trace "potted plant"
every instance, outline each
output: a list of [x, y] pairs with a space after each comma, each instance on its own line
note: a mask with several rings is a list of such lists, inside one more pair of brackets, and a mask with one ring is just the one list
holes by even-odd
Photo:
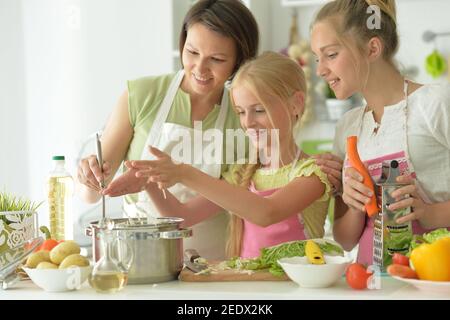
[[330, 87], [327, 82], [321, 82], [318, 87], [318, 91], [320, 95], [322, 95], [325, 99], [325, 103], [327, 110], [329, 119], [333, 121], [339, 120], [347, 111], [351, 109], [352, 105], [351, 99], [340, 100], [336, 98], [334, 91]]
[[[10, 249], [20, 245], [26, 241], [36, 237], [38, 224], [37, 219], [37, 209], [43, 202], [37, 204], [27, 199], [21, 198], [18, 197], [5, 192], [0, 192], [0, 254], [6, 252]], [[0, 260], [10, 260], [13, 258], [6, 254], [0, 256]], [[7, 262], [8, 261], [0, 261], [0, 264]]]

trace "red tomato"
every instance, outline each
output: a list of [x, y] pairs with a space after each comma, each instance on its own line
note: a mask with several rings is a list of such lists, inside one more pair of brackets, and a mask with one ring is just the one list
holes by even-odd
[[403, 255], [399, 253], [394, 253], [392, 259], [393, 264], [395, 264], [407, 266], [409, 267], [409, 259], [408, 257]]
[[346, 279], [347, 283], [351, 288], [359, 290], [366, 289], [367, 287], [367, 280], [371, 275], [372, 274], [367, 272], [366, 268], [361, 264], [357, 263], [353, 263], [347, 268], [346, 273]]

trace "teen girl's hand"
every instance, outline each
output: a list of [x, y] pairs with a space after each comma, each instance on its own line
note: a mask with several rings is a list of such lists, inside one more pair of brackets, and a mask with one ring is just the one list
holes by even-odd
[[[397, 223], [405, 223], [414, 220], [419, 220], [425, 217], [425, 213], [429, 210], [430, 205], [426, 204], [419, 194], [418, 189], [416, 185], [416, 180], [409, 175], [404, 175], [397, 178], [397, 182], [405, 184], [406, 185], [392, 192], [391, 196], [397, 201], [389, 206], [389, 210], [394, 210], [406, 208], [411, 207], [411, 213], [396, 220]], [[406, 197], [404, 196], [409, 196], [405, 199], [402, 199]]]
[[174, 163], [171, 157], [158, 149], [151, 146], [149, 146], [149, 150], [153, 155], [157, 157], [157, 160], [137, 160], [131, 161], [132, 168], [136, 170], [136, 177], [141, 178], [146, 178], [150, 182], [157, 183], [160, 189], [166, 189], [180, 182], [183, 174], [183, 166], [179, 164]]
[[322, 171], [327, 174], [327, 177], [333, 187], [333, 194], [342, 194], [343, 187], [342, 180], [342, 176], [343, 160], [339, 157], [333, 154], [329, 153], [317, 155], [311, 156], [316, 160], [316, 164], [319, 165]]
[[97, 159], [96, 155], [91, 155], [81, 160], [78, 167], [77, 178], [80, 183], [100, 193], [101, 189], [100, 185], [103, 177], [105, 181], [109, 179], [111, 174], [111, 168], [110, 164], [106, 161], [104, 161], [103, 166], [103, 174]]
[[344, 171], [343, 195], [342, 198], [345, 204], [354, 209], [359, 211], [366, 212], [365, 204], [370, 202], [370, 198], [372, 195], [372, 190], [363, 184], [363, 177], [359, 174], [357, 170], [352, 167], [348, 167]]

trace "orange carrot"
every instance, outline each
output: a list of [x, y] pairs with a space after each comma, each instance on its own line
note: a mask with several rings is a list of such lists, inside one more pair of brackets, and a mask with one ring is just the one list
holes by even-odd
[[364, 165], [359, 156], [357, 146], [357, 136], [351, 136], [347, 138], [347, 152], [349, 161], [351, 166], [357, 170], [363, 177], [363, 182], [366, 186], [372, 190], [372, 195], [368, 204], [365, 204], [365, 206], [368, 216], [371, 217], [378, 213], [379, 211], [373, 182], [367, 169]]
[[415, 271], [409, 267], [404, 265], [394, 264], [392, 264], [387, 267], [387, 271], [389, 275], [393, 276], [397, 276], [403, 278], [414, 279], [418, 279], [418, 277]]

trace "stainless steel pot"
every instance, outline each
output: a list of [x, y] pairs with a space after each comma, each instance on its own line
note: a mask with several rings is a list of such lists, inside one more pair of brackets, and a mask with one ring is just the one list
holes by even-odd
[[[118, 241], [116, 242], [127, 241], [127, 246], [117, 246], [118, 256], [122, 247], [130, 247], [133, 252], [134, 258], [128, 273], [128, 284], [145, 284], [163, 282], [176, 279], [183, 266], [183, 239], [192, 236], [192, 229], [181, 229], [180, 225], [184, 220], [180, 218], [169, 218], [165, 217], [152, 219], [150, 223], [143, 223], [142, 219], [135, 218], [112, 219], [114, 222], [113, 235]], [[93, 221], [84, 233], [92, 238], [92, 246], [93, 260], [98, 261], [102, 255], [103, 241], [99, 235], [101, 231], [97, 221]]]

